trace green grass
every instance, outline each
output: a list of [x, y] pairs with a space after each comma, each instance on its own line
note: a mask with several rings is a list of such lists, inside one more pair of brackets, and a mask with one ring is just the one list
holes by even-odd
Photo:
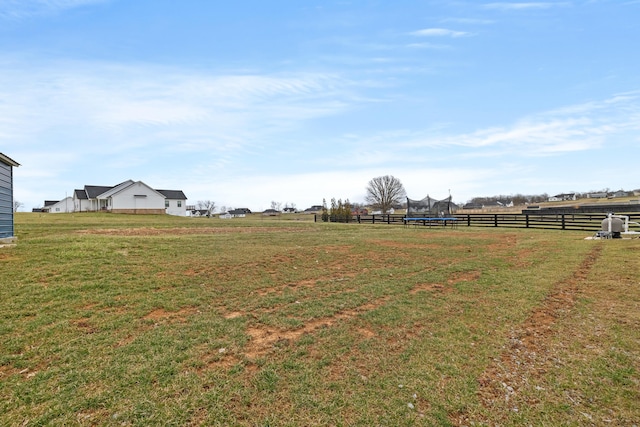
[[[0, 425], [173, 425], [304, 426], [521, 425], [629, 425], [640, 422], [640, 246], [640, 240], [585, 241], [580, 233], [532, 230], [404, 228], [400, 226], [314, 223], [308, 220], [252, 218], [229, 220], [99, 214], [17, 214], [18, 246], [0, 249]], [[559, 289], [570, 296], [552, 311], [553, 321], [538, 331], [533, 321], [557, 300]]]

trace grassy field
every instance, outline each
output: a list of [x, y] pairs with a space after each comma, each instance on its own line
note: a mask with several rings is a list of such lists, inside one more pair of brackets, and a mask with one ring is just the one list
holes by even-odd
[[230, 220], [98, 214], [23, 214], [16, 215], [17, 246], [0, 248], [0, 425], [15, 426], [57, 425], [294, 426], [534, 425], [631, 425], [640, 423], [640, 240], [586, 241], [584, 233], [502, 229], [427, 229], [382, 225], [330, 224], [278, 219]]

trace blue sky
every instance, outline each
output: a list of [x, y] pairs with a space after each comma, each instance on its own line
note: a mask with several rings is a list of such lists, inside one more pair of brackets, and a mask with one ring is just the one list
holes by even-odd
[[640, 189], [639, 155], [640, 137], [640, 0], [497, 1], [411, 0], [382, 1], [280, 0], [267, 1], [143, 0], [0, 0], [0, 151], [22, 164], [15, 171], [15, 196], [27, 210], [64, 197], [85, 185], [114, 185], [128, 179], [140, 180], [157, 189], [182, 189], [194, 205], [199, 200], [213, 200], [219, 206], [266, 210], [273, 201], [305, 208], [333, 197], [362, 203], [369, 179], [390, 173], [402, 181], [410, 198], [453, 196], [454, 201], [464, 202], [475, 196]]

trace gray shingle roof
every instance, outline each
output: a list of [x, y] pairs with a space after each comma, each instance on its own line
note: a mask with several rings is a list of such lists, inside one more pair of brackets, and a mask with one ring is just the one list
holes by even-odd
[[166, 198], [174, 200], [187, 200], [187, 198], [183, 191], [179, 190], [155, 190], [165, 196]]
[[84, 189], [88, 198], [93, 199], [97, 198], [100, 195], [113, 188], [112, 186], [99, 186], [85, 185]]

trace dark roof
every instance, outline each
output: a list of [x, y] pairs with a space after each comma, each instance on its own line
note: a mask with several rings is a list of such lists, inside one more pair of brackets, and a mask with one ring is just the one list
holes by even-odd
[[85, 185], [84, 189], [89, 199], [94, 199], [98, 197], [100, 195], [114, 188], [113, 186], [97, 186]]
[[74, 191], [74, 197], [77, 199], [87, 200], [88, 198], [86, 193], [85, 190], [81, 189], [77, 189], [75, 190]]
[[7, 156], [2, 153], [0, 153], [0, 161], [11, 166], [16, 167], [21, 165], [14, 160]]
[[187, 200], [187, 198], [183, 191], [179, 190], [155, 190], [165, 196], [166, 198], [176, 200]]
[[51, 206], [59, 202], [60, 201], [45, 200], [44, 203], [44, 207]]

